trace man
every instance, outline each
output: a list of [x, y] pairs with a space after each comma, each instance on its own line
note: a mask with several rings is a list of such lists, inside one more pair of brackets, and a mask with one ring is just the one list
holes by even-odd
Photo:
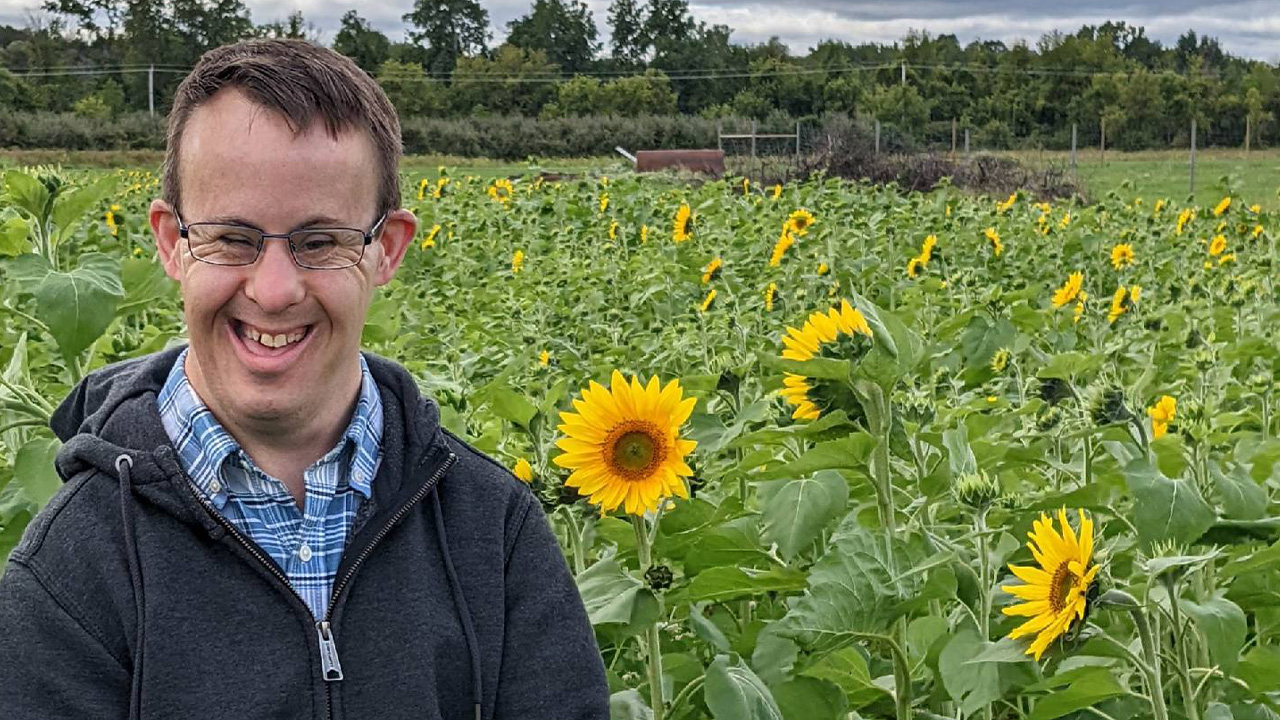
[[420, 396], [413, 378], [393, 362], [359, 353], [361, 332], [374, 290], [392, 279], [416, 230], [416, 218], [398, 205], [399, 124], [385, 95], [350, 60], [302, 41], [251, 41], [210, 51], [178, 89], [170, 117], [162, 200], [152, 202], [149, 217], [164, 268], [181, 286], [190, 345], [106, 368], [88, 377], [57, 410], [52, 425], [65, 443], [57, 462], [66, 485], [29, 527], [0, 584], [0, 718], [154, 718], [597, 719], [609, 714], [604, 669], [581, 600], [539, 503], [508, 471], [441, 428], [436, 404]]

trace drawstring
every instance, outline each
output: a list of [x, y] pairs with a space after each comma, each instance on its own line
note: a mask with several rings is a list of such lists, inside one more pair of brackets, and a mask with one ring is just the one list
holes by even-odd
[[441, 549], [451, 591], [460, 617], [471, 661], [473, 680], [473, 696], [475, 720], [481, 720], [481, 703], [482, 699], [481, 688], [481, 666], [478, 645], [471, 617], [450, 554], [443, 519], [438, 490], [434, 488], [431, 493], [434, 506], [434, 522]]
[[115, 461], [115, 466], [120, 482], [120, 511], [128, 565], [135, 599], [136, 631], [132, 675], [130, 710], [130, 718], [141, 716], [142, 667], [145, 642], [145, 609], [140, 556], [137, 545], [130, 473], [134, 462], [128, 454], [119, 454]]

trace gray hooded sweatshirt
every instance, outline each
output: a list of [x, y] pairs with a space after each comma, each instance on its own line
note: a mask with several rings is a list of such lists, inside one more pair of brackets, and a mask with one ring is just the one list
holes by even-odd
[[86, 378], [60, 406], [50, 424], [65, 443], [56, 460], [65, 485], [29, 526], [0, 580], [0, 718], [7, 720], [226, 719], [472, 720], [601, 720], [608, 717], [608, 692], [601, 656], [574, 582], [539, 502], [512, 474], [441, 427], [436, 404], [421, 396], [412, 378], [396, 363], [366, 354], [384, 404], [384, 459], [343, 554], [327, 616], [318, 622], [267, 554], [216, 512], [188, 480], [160, 421], [155, 397], [181, 348], [106, 367]]

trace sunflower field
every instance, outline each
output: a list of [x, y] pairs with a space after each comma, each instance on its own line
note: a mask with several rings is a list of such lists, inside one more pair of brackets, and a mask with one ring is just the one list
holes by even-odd
[[[613, 718], [688, 720], [887, 718], [1268, 720], [1280, 717], [1280, 451], [1275, 417], [1280, 344], [1276, 217], [1222, 181], [1222, 201], [1209, 208], [1113, 193], [1092, 204], [972, 196], [944, 185], [925, 195], [825, 178], [765, 188], [740, 179], [695, 184], [631, 175], [486, 181], [441, 170], [405, 178], [406, 200], [422, 228], [397, 279], [376, 296], [364, 334], [365, 348], [406, 364], [440, 406], [444, 424], [504, 463], [540, 497], [575, 574], [608, 670]], [[144, 210], [159, 188], [151, 173], [70, 171], [41, 167], [5, 172], [0, 221], [0, 553], [8, 553], [30, 518], [58, 489], [48, 415], [75, 382], [95, 368], [183, 341], [180, 299], [156, 262]]]

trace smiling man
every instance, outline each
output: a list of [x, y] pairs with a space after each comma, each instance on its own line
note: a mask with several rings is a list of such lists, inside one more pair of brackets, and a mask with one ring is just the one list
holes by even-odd
[[57, 462], [66, 485], [29, 527], [0, 582], [0, 718], [162, 718], [595, 719], [609, 716], [604, 669], [582, 603], [539, 503], [513, 475], [440, 427], [438, 408], [398, 364], [360, 352], [361, 330], [376, 288], [391, 281], [416, 230], [416, 219], [399, 205], [399, 123], [377, 84], [344, 57], [302, 41], [252, 41], [209, 51], [179, 88], [169, 120], [163, 199], [153, 201], [149, 218], [165, 270], [180, 284], [190, 345], [109, 367], [89, 376], [58, 409], [52, 426], [65, 443]]

